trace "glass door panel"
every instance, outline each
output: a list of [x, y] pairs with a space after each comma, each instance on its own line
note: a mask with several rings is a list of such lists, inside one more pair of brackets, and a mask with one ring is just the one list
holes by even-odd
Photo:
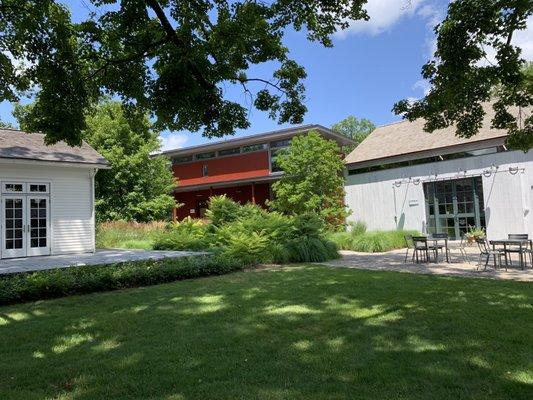
[[2, 202], [3, 232], [2, 239], [2, 258], [21, 257], [26, 256], [25, 220], [25, 197], [5, 196]]
[[28, 255], [45, 255], [49, 254], [49, 210], [48, 197], [38, 197], [28, 196], [28, 208], [29, 212], [28, 219]]
[[426, 201], [426, 211], [428, 223], [428, 233], [447, 233], [449, 237], [457, 239], [466, 233], [470, 226], [485, 227], [484, 209], [481, 177], [474, 177], [447, 181], [429, 182], [424, 184], [424, 190]]

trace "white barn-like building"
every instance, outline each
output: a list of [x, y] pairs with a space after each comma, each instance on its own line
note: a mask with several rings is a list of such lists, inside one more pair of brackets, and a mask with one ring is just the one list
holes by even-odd
[[484, 227], [490, 239], [506, 238], [509, 233], [527, 233], [533, 237], [533, 152], [510, 151], [505, 147], [506, 132], [490, 128], [493, 115], [491, 107], [487, 107], [487, 114], [480, 132], [472, 138], [466, 139], [455, 136], [455, 128], [451, 127], [430, 134], [423, 130], [424, 120], [404, 121], [379, 127], [372, 133], [351, 153], [346, 157], [347, 172], [346, 181], [346, 202], [352, 212], [349, 221], [365, 221], [369, 230], [414, 229], [426, 234], [435, 232], [448, 233], [451, 238], [459, 239], [472, 226]]
[[0, 129], [0, 258], [9, 258], [42, 255], [93, 252], [95, 248], [94, 177], [98, 169], [108, 168], [108, 162], [85, 142], [79, 147], [71, 147], [62, 142], [49, 146], [44, 144], [44, 135], [35, 133], [31, 134], [11, 129]]

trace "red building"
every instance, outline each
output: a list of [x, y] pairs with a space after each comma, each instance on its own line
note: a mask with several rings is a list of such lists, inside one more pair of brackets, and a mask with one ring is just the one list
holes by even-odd
[[188, 216], [202, 218], [210, 196], [224, 194], [242, 204], [249, 202], [262, 205], [271, 197], [271, 183], [280, 178], [283, 173], [274, 163], [273, 157], [279, 149], [287, 147], [294, 136], [306, 133], [311, 130], [315, 130], [326, 138], [335, 141], [341, 146], [353, 144], [353, 141], [320, 125], [307, 125], [299, 127], [286, 129], [244, 137], [215, 142], [203, 145], [167, 151], [161, 153], [171, 159], [174, 176], [179, 179], [179, 184], [175, 191], [175, 199], [184, 205], [175, 211], [175, 218], [182, 219]]

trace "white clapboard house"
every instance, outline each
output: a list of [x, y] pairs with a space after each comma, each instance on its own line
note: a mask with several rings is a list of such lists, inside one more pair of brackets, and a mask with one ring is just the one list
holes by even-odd
[[0, 220], [0, 258], [8, 258], [95, 251], [94, 177], [98, 169], [109, 167], [107, 161], [86, 143], [79, 147], [71, 147], [62, 142], [49, 146], [44, 144], [44, 135], [36, 133], [32, 134], [10, 129], [0, 129], [0, 197], [1, 201]]
[[[348, 220], [365, 222], [369, 229], [415, 229], [424, 233], [448, 233], [450, 237], [458, 239], [472, 226], [485, 227], [489, 238], [506, 238], [509, 233], [527, 233], [533, 237], [533, 152], [511, 151], [505, 146], [506, 131], [491, 129], [492, 107], [486, 106], [487, 114], [480, 132], [470, 139], [458, 138], [453, 127], [430, 133], [423, 131], [424, 120], [404, 121], [379, 127], [346, 157], [347, 172], [346, 191], [346, 201], [352, 212]], [[520, 110], [522, 119], [529, 115], [526, 111]]]

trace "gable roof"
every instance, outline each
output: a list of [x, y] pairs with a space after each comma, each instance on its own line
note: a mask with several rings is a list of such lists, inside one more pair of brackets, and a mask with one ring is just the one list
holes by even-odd
[[274, 140], [280, 140], [292, 137], [299, 134], [305, 133], [312, 130], [315, 130], [327, 139], [334, 140], [341, 145], [354, 145], [355, 141], [330, 129], [318, 124], [309, 124], [300, 126], [283, 129], [251, 135], [241, 137], [215, 141], [210, 143], [199, 145], [164, 151], [156, 155], [175, 156], [181, 156], [193, 153], [219, 150], [247, 145], [263, 143]]
[[80, 147], [72, 147], [63, 142], [59, 142], [52, 145], [46, 145], [44, 139], [45, 134], [37, 133], [28, 133], [19, 130], [2, 128], [0, 131], [0, 159], [26, 160], [63, 163], [68, 163], [101, 167], [108, 167], [108, 161], [84, 141]]
[[[346, 164], [361, 166], [368, 166], [383, 163], [396, 162], [400, 157], [403, 161], [429, 156], [453, 153], [465, 148], [476, 149], [504, 144], [508, 131], [491, 128], [491, 121], [494, 116], [494, 110], [488, 103], [484, 107], [486, 113], [482, 125], [477, 135], [470, 138], [456, 137], [456, 127], [452, 126], [429, 133], [424, 130], [425, 119], [419, 119], [412, 122], [408, 121], [402, 121], [378, 127], [355, 149], [344, 159]], [[518, 114], [517, 108], [510, 112]]]

